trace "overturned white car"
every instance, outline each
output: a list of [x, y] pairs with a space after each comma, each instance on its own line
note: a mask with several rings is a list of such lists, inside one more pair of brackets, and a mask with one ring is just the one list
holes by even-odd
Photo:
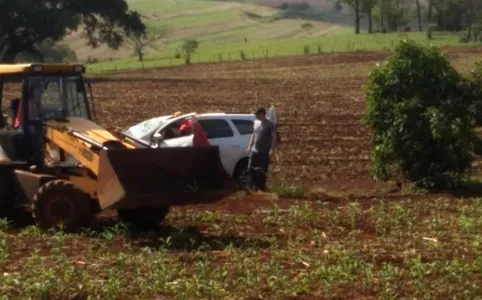
[[191, 131], [184, 131], [182, 126], [188, 121], [191, 125], [198, 123], [210, 145], [218, 146], [222, 163], [227, 172], [242, 186], [246, 187], [250, 185], [250, 179], [247, 172], [248, 160], [248, 154], [245, 150], [247, 149], [253, 130], [254, 114], [242, 114], [212, 113], [202, 114], [190, 113], [178, 116], [172, 115], [162, 116], [150, 119], [137, 124], [127, 129], [123, 134], [125, 138], [136, 144], [140, 147], [189, 147], [195, 144], [195, 134], [196, 126], [190, 126]]

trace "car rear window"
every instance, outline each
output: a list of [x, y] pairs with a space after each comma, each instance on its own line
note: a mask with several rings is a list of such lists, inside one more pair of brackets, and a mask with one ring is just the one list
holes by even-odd
[[234, 136], [234, 134], [230, 126], [227, 121], [220, 119], [213, 119], [209, 120], [200, 120], [198, 121], [201, 127], [207, 136], [208, 139], [225, 138]]
[[235, 126], [241, 135], [249, 135], [253, 133], [253, 121], [251, 120], [247, 120], [233, 119], [232, 121]]

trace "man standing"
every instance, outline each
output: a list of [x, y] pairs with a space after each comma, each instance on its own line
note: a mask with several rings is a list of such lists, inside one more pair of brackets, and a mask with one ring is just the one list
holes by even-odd
[[277, 140], [275, 125], [271, 121], [266, 118], [266, 111], [264, 108], [260, 108], [255, 112], [256, 118], [254, 122], [254, 129], [247, 151], [250, 153], [249, 158], [248, 169], [251, 176], [257, 189], [262, 191], [266, 189], [266, 177], [271, 155], [276, 146]]
[[[34, 86], [30, 86], [28, 90], [27, 98], [28, 119], [27, 136], [29, 137], [30, 143], [31, 160], [35, 163], [41, 163], [43, 158], [42, 145], [42, 115], [41, 102], [42, 92], [39, 87]], [[18, 107], [17, 114], [14, 125], [14, 128], [18, 129], [22, 129], [23, 123], [25, 117], [23, 111], [24, 107], [23, 98], [19, 103]]]

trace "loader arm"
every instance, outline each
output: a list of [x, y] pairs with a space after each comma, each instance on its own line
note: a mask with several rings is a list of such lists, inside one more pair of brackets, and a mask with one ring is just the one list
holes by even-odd
[[89, 170], [92, 174], [88, 178], [89, 182], [85, 183], [85, 175], [81, 184], [85, 184], [85, 189], [94, 188], [89, 193], [97, 199], [101, 209], [114, 208], [153, 207], [161, 205], [180, 205], [195, 202], [209, 202], [216, 201], [236, 191], [236, 184], [221, 164], [218, 147], [194, 147], [153, 149], [149, 147], [142, 149], [128, 143], [123, 143], [103, 128], [89, 120], [78, 118], [69, 118], [64, 121], [46, 121], [45, 136], [47, 144], [53, 144], [72, 157], [85, 169]]
[[54, 144], [66, 153], [70, 155], [80, 163], [83, 167], [88, 169], [97, 177], [99, 174], [99, 165], [100, 161], [99, 156], [101, 150], [108, 150], [110, 146], [112, 148], [133, 148], [133, 146], [123, 143], [103, 128], [88, 120], [77, 118], [70, 118], [67, 122], [51, 121], [46, 122], [46, 129], [45, 136], [48, 142]]

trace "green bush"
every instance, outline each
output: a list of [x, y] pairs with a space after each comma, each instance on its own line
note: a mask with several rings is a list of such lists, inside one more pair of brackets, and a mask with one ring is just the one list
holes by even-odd
[[429, 40], [433, 39], [433, 33], [437, 30], [437, 26], [434, 24], [429, 24], [427, 31], [427, 37]]
[[470, 37], [468, 33], [468, 31], [463, 31], [459, 33], [459, 43], [469, 43], [470, 41]]
[[395, 52], [384, 65], [378, 67], [370, 73], [366, 94], [368, 110], [365, 121], [373, 130], [372, 153], [372, 171], [375, 178], [383, 180], [396, 179], [408, 180], [426, 188], [436, 188], [454, 183], [470, 170], [474, 136], [475, 138], [472, 109], [472, 95], [466, 80], [462, 78], [450, 64], [447, 58], [438, 48], [419, 45], [412, 41], [402, 41], [396, 48]]
[[247, 57], [244, 51], [245, 50], [241, 50], [240, 52], [240, 56], [241, 60], [245, 61], [246, 59], [247, 61]]
[[174, 58], [177, 59], [181, 58], [181, 52], [180, 54], [179, 49], [176, 49], [175, 51]]
[[482, 62], [476, 63], [476, 68], [473, 70], [471, 80], [471, 90], [472, 88], [474, 102], [473, 103], [473, 108], [474, 116], [477, 126], [482, 126]]
[[185, 40], [182, 45], [181, 45], [179, 50], [181, 54], [184, 58], [186, 66], [187, 64], [188, 66], [191, 62], [191, 58], [197, 50], [199, 46], [199, 42], [196, 40]]
[[472, 31], [473, 41], [476, 42], [482, 41], [482, 24], [475, 24], [477, 25], [473, 25]]

